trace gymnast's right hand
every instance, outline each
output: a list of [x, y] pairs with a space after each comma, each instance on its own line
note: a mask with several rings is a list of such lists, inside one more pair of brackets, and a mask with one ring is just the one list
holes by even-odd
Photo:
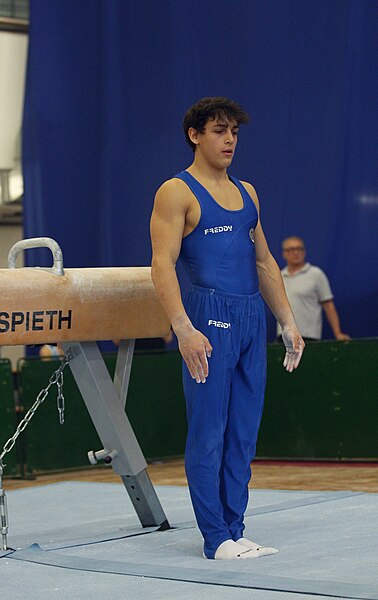
[[186, 323], [174, 329], [176, 335], [178, 339], [179, 350], [187, 366], [191, 376], [198, 383], [205, 383], [209, 373], [209, 368], [207, 359], [211, 357], [212, 347], [208, 339], [190, 323]]

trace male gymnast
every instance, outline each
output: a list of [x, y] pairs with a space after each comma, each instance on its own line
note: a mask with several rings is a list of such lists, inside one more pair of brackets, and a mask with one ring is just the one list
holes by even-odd
[[[279, 550], [264, 547], [244, 537], [244, 515], [248, 500], [248, 485], [251, 475], [250, 464], [255, 455], [257, 437], [262, 413], [266, 378], [266, 326], [263, 296], [282, 328], [282, 336], [286, 351], [283, 366], [291, 373], [298, 365], [305, 345], [298, 330], [287, 298], [278, 266], [268, 248], [259, 217], [259, 201], [255, 190], [250, 183], [240, 181], [226, 172], [234, 157], [240, 125], [248, 122], [249, 116], [238, 103], [223, 97], [201, 99], [187, 111], [183, 122], [186, 139], [194, 153], [194, 160], [188, 168], [164, 183], [157, 192], [151, 219], [151, 235], [153, 251], [152, 276], [158, 297], [172, 325], [183, 359], [183, 383], [187, 409], [188, 431], [185, 454], [185, 466], [191, 498], [198, 525], [204, 539], [204, 556], [209, 559], [247, 559], [274, 554]], [[183, 302], [175, 268], [179, 256], [183, 261], [192, 283], [191, 289]]]

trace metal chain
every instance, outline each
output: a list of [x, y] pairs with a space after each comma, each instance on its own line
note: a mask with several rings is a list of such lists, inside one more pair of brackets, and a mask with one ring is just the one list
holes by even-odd
[[36, 411], [46, 398], [52, 385], [57, 384], [58, 390], [58, 395], [57, 399], [59, 415], [59, 418], [61, 425], [64, 421], [64, 397], [62, 392], [63, 378], [63, 372], [68, 363], [72, 359], [72, 355], [70, 353], [66, 353], [62, 360], [62, 363], [49, 379], [47, 387], [42, 389], [38, 395], [34, 403], [25, 416], [19, 424], [13, 436], [6, 442], [0, 455], [0, 465], [2, 464], [2, 460], [5, 455], [12, 450], [19, 435], [27, 426], [33, 417]]
[[63, 358], [60, 366], [49, 379], [47, 387], [42, 389], [38, 395], [34, 403], [25, 416], [19, 424], [14, 434], [6, 443], [0, 456], [0, 531], [2, 543], [2, 551], [7, 551], [7, 536], [9, 527], [8, 522], [7, 500], [5, 492], [3, 488], [2, 481], [4, 467], [3, 458], [6, 454], [12, 450], [19, 435], [27, 426], [31, 420], [39, 406], [44, 402], [52, 385], [57, 384], [58, 390], [57, 402], [60, 424], [64, 424], [64, 398], [62, 389], [63, 387], [63, 371], [73, 357], [69, 350]]
[[64, 418], [65, 404], [63, 392], [63, 385], [64, 381], [63, 376], [63, 370], [56, 382], [58, 391], [57, 400], [57, 406], [59, 418], [59, 422], [61, 426], [64, 424]]

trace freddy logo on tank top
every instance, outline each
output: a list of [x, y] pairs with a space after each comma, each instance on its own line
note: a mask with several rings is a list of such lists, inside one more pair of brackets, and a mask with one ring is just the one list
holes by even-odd
[[231, 232], [233, 227], [232, 225], [224, 225], [222, 226], [218, 226], [206, 229], [204, 229], [204, 233], [205, 235], [210, 234], [208, 233], [215, 234], [225, 232]]

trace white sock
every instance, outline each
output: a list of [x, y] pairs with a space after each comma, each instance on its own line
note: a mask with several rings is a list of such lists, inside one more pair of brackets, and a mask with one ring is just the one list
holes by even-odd
[[259, 557], [266, 556], [278, 553], [279, 552], [277, 549], [269, 547], [264, 547], [246, 538], [243, 538], [243, 537], [238, 539], [236, 543], [240, 545], [253, 551], [257, 552]]
[[224, 560], [241, 559], [256, 558], [260, 556], [259, 552], [255, 550], [247, 548], [241, 548], [241, 545], [237, 543], [232, 540], [225, 540], [217, 549], [214, 556], [215, 560]]

